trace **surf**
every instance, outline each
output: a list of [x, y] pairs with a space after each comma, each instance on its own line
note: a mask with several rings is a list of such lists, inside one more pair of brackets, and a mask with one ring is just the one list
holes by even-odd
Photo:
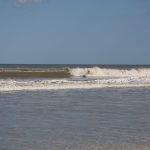
[[102, 88], [106, 88], [117, 87], [115, 88], [122, 87], [150, 87], [150, 78], [142, 77], [125, 77], [123, 78], [112, 78], [90, 79], [92, 78], [86, 79], [29, 79], [23, 79], [25, 80], [19, 79], [4, 79], [0, 80], [0, 91], [7, 91], [34, 90], [59, 90], [64, 89], [62, 90], [69, 89], [83, 89]]
[[71, 89], [85, 89], [98, 88], [119, 87], [150, 87], [150, 66], [146, 67], [138, 66], [90, 66], [86, 65], [84, 66], [80, 65], [76, 66], [69, 66], [65, 65], [67, 66], [50, 67], [44, 68], [1, 68], [0, 71], [0, 91], [5, 91], [28, 90], [48, 90]]
[[150, 68], [135, 68], [121, 69], [103, 68], [97, 67], [94, 67], [90, 68], [76, 68], [70, 69], [70, 74], [73, 76], [80, 77], [84, 76], [85, 77], [150, 77]]

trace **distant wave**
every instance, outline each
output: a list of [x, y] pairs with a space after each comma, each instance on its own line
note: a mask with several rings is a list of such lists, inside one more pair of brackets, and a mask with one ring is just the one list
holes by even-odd
[[137, 68], [139, 67], [133, 68], [103, 68], [99, 67], [83, 68], [77, 67], [75, 68], [56, 68], [42, 69], [28, 68], [10, 69], [1, 69], [0, 72], [0, 78], [39, 78], [62, 78], [79, 77], [150, 77], [150, 68]]

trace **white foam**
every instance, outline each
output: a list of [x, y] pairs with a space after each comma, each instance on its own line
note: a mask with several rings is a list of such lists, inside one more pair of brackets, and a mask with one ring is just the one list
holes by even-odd
[[70, 69], [70, 72], [72, 76], [81, 77], [81, 76], [94, 77], [150, 77], [150, 68], [140, 68], [124, 69], [114, 69], [94, 67], [92, 68], [76, 68]]
[[24, 90], [50, 90], [69, 89], [81, 89], [79, 88], [86, 89], [97, 88], [116, 87], [150, 87], [150, 78], [148, 77], [123, 77], [121, 78], [107, 78], [99, 79], [88, 79], [84, 80], [82, 79], [74, 80], [76, 79], [71, 80], [67, 79], [49, 80], [42, 79], [32, 80], [12, 80], [6, 79], [0, 80], [0, 91], [5, 91]]

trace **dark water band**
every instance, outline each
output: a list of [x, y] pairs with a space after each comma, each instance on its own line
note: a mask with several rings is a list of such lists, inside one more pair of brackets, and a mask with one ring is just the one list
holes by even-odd
[[71, 76], [69, 72], [67, 70], [63, 70], [61, 71], [0, 71], [0, 78], [66, 78]]

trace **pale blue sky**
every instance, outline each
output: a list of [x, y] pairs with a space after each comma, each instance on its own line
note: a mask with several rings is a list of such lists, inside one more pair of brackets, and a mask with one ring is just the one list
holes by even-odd
[[24, 3], [18, 0], [0, 0], [0, 63], [22, 63], [29, 64], [34, 63], [55, 64], [66, 64], [73, 63], [78, 64], [82, 63], [108, 64], [150, 64], [150, 0], [41, 0], [41, 2], [30, 2], [35, 0], [24, 0]]

